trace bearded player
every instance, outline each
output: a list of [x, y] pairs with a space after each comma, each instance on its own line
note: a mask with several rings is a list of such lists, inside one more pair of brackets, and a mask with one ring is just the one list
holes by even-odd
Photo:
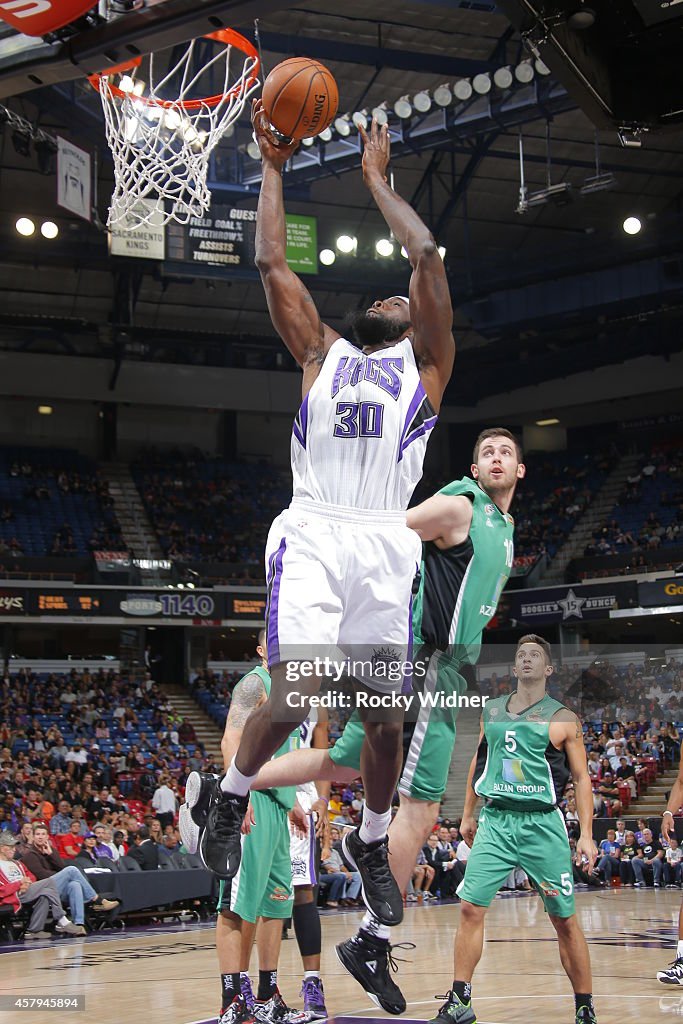
[[[190, 789], [201, 832], [200, 852], [205, 865], [220, 877], [231, 878], [239, 866], [239, 832], [251, 786], [260, 768], [308, 712], [302, 696], [318, 693], [321, 677], [308, 673], [313, 656], [339, 651], [373, 665], [358, 684], [387, 696], [402, 688], [404, 679], [390, 680], [377, 669], [383, 649], [410, 652], [412, 592], [421, 553], [419, 537], [406, 526], [405, 509], [422, 472], [424, 454], [454, 362], [451, 303], [444, 266], [433, 238], [415, 211], [387, 185], [386, 175], [390, 154], [389, 130], [373, 121], [369, 135], [362, 130], [364, 183], [398, 243], [406, 248], [412, 270], [408, 299], [399, 296], [377, 301], [353, 322], [353, 343], [322, 323], [307, 289], [287, 265], [282, 170], [296, 146], [275, 144], [259, 100], [252, 107], [252, 123], [264, 162], [257, 217], [256, 258], [274, 327], [303, 371], [302, 403], [293, 425], [292, 448], [293, 503], [273, 522], [266, 546], [268, 659], [273, 681], [270, 699], [247, 721], [237, 753], [224, 776], [212, 789], [208, 814], [202, 813], [208, 781]], [[404, 915], [401, 894], [389, 870], [387, 832], [401, 761], [402, 713], [382, 722], [364, 710], [361, 770], [367, 798], [361, 825], [344, 839], [345, 855], [361, 874], [365, 902], [383, 926], [397, 925]]]

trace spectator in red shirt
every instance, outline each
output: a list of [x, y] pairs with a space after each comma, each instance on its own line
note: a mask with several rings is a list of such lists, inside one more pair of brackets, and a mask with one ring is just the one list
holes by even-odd
[[80, 852], [83, 845], [84, 838], [81, 832], [81, 822], [73, 819], [69, 832], [64, 835], [54, 837], [60, 855], [67, 859], [74, 859]]

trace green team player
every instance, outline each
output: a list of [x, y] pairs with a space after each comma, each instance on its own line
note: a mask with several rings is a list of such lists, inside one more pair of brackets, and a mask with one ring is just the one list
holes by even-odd
[[[240, 869], [232, 880], [220, 882], [216, 939], [221, 979], [222, 1001], [218, 1024], [273, 1024], [277, 1021], [304, 1019], [304, 1014], [296, 1015], [286, 1006], [277, 987], [277, 971], [282, 933], [282, 921], [291, 916], [293, 903], [288, 814], [295, 807], [296, 789], [280, 786], [251, 794], [250, 809], [245, 821]], [[265, 660], [265, 631], [261, 630], [257, 650], [262, 663], [255, 666], [235, 685], [221, 745], [224, 763], [229, 764], [238, 745], [244, 724], [253, 710], [266, 700], [270, 692], [271, 680]], [[257, 937], [259, 968], [259, 988], [254, 1001], [247, 971], [257, 922], [260, 921]], [[298, 746], [299, 726], [274, 756], [280, 756]], [[192, 773], [186, 785], [203, 788], [200, 773]], [[305, 817], [302, 811], [297, 823], [305, 827]]]
[[[465, 691], [466, 685], [458, 670], [463, 663], [477, 660], [483, 630], [493, 616], [513, 563], [513, 520], [509, 513], [517, 482], [525, 475], [521, 448], [514, 435], [502, 427], [485, 429], [476, 440], [470, 476], [449, 484], [406, 515], [408, 525], [419, 533], [424, 543], [420, 587], [414, 604], [413, 627], [416, 646], [433, 652], [424, 682], [424, 692], [438, 694]], [[406, 888], [414, 870], [415, 860], [435, 821], [446, 784], [456, 733], [456, 710], [430, 706], [422, 703], [409, 742], [399, 786], [400, 806], [389, 830], [391, 870], [401, 891]], [[389, 965], [389, 930], [367, 912], [357, 934], [336, 947], [340, 961], [373, 1000], [389, 1013], [400, 1014], [406, 1009], [405, 999], [391, 976]], [[299, 751], [262, 767], [256, 786], [286, 781], [294, 784], [311, 779], [350, 781], [358, 776], [364, 727], [355, 713], [330, 751]]]
[[[429, 1024], [477, 1024], [471, 1004], [471, 979], [482, 954], [485, 916], [490, 904], [509, 872], [518, 865], [526, 872], [541, 897], [559, 940], [561, 961], [575, 992], [575, 1024], [596, 1024], [592, 995], [591, 967], [587, 943], [575, 915], [571, 853], [564, 820], [558, 806], [570, 774], [574, 782], [581, 833], [576, 846], [577, 862], [582, 858], [589, 872], [598, 854], [592, 836], [593, 802], [581, 724], [574, 714], [546, 693], [546, 681], [553, 671], [550, 645], [538, 635], [525, 635], [518, 641], [514, 670], [518, 685], [514, 693], [487, 701], [483, 712], [479, 748], [471, 763], [461, 829], [463, 837], [472, 848], [464, 878], [457, 890], [461, 900], [460, 922], [455, 940], [453, 985], [446, 1002]], [[477, 825], [474, 814], [478, 796], [486, 801]]]

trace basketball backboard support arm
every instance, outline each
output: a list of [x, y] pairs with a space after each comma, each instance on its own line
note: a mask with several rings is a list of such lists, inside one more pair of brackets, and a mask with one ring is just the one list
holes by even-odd
[[165, 0], [161, 3], [156, 0], [143, 9], [120, 16], [95, 28], [82, 31], [65, 40], [50, 43], [15, 34], [0, 40], [0, 99], [108, 69], [133, 57], [164, 49], [223, 28], [245, 26], [255, 18], [293, 6], [293, 0]]

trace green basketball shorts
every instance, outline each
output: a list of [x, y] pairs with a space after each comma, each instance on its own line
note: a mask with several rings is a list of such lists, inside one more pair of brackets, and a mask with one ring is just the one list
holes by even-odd
[[243, 920], [253, 923], [260, 917], [285, 919], [291, 916], [293, 901], [290, 843], [287, 811], [266, 792], [253, 791], [250, 796], [256, 823], [249, 834], [242, 836], [241, 861], [237, 874], [229, 883], [221, 880], [219, 890], [218, 910], [230, 910]]
[[571, 855], [565, 824], [560, 811], [556, 809], [548, 813], [537, 811], [521, 812], [487, 806], [482, 810], [474, 843], [468, 860], [464, 879], [456, 891], [460, 898], [475, 905], [488, 907], [509, 873], [516, 867], [522, 868], [539, 893], [549, 914], [562, 918], [571, 917], [575, 911], [573, 877]]
[[[421, 693], [435, 696], [436, 705], [432, 706], [430, 700], [416, 694], [413, 706], [417, 711], [416, 722], [407, 722], [404, 732], [404, 763], [398, 786], [399, 793], [425, 802], [439, 802], [444, 794], [455, 741], [457, 709], [440, 707], [438, 700], [440, 694], [463, 693], [466, 688], [465, 680], [451, 667], [447, 672], [439, 663], [438, 656], [432, 656]], [[335, 764], [360, 770], [360, 756], [365, 734], [363, 724], [355, 711], [340, 737], [329, 751], [329, 756]], [[408, 726], [413, 726], [409, 733]]]

